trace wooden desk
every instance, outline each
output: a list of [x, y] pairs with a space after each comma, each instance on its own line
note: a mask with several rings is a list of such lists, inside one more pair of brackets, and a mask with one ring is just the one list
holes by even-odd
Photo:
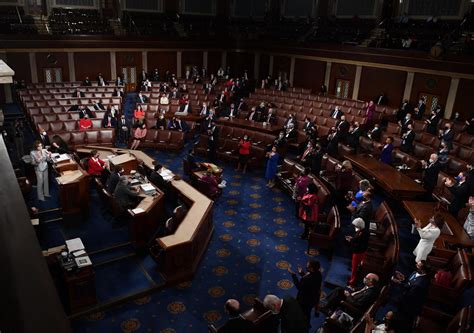
[[123, 153], [125, 154], [119, 154], [109, 159], [109, 163], [111, 167], [114, 166], [119, 166], [123, 167], [124, 170], [124, 174], [130, 174], [131, 170], [137, 170], [138, 162], [135, 156], [132, 155], [127, 153]]
[[75, 160], [71, 158], [70, 160], [57, 163], [53, 163], [53, 167], [59, 176], [56, 179], [59, 189], [59, 194], [61, 206], [64, 214], [68, 214], [84, 212], [88, 211], [89, 197], [89, 176], [87, 172], [83, 170]]
[[217, 124], [224, 125], [232, 127], [237, 127], [255, 131], [264, 133], [268, 134], [277, 135], [282, 129], [283, 127], [269, 124], [268, 123], [265, 127], [262, 122], [257, 122], [244, 119], [239, 119], [235, 118], [227, 119], [220, 118], [217, 120]]
[[394, 168], [374, 158], [367, 155], [347, 155], [345, 159], [349, 160], [356, 169], [367, 176], [381, 187], [388, 192], [388, 194], [397, 199], [412, 199], [425, 193], [424, 189], [422, 186], [406, 175], [398, 171]]
[[[441, 210], [440, 212], [443, 216], [445, 221], [445, 225], [441, 231], [441, 234], [435, 242], [435, 247], [442, 249], [449, 249], [448, 245], [461, 244], [467, 246], [472, 246], [474, 243], [469, 237], [463, 228], [455, 218], [449, 213], [447, 211]], [[407, 201], [402, 202], [409, 215], [414, 219], [419, 219], [424, 227], [435, 212], [437, 203], [431, 202]]]

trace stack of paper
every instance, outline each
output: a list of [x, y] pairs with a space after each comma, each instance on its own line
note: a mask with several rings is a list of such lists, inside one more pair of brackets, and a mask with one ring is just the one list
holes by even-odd
[[67, 154], [59, 154], [59, 156], [54, 157], [54, 161], [57, 163], [65, 161], [69, 161], [70, 159], [69, 155]]
[[146, 184], [139, 185], [144, 193], [148, 195], [154, 194], [156, 191], [155, 187], [152, 185], [148, 183]]
[[172, 172], [168, 169], [164, 169], [164, 167], [161, 172], [160, 173], [160, 174], [165, 181], [170, 181], [173, 177], [174, 176]]
[[72, 252], [80, 250], [84, 250], [85, 248], [80, 238], [76, 238], [74, 239], [66, 240], [66, 245], [70, 253], [71, 252]]

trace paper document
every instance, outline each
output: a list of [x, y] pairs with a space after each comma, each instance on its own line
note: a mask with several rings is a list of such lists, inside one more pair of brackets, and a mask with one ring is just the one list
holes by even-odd
[[75, 258], [75, 261], [77, 265], [79, 268], [87, 266], [92, 265], [92, 263], [89, 257], [87, 256], [83, 257]]
[[132, 209], [132, 212], [135, 214], [143, 213], [144, 211], [144, 209], [140, 208], [134, 208], [136, 209]]
[[82, 256], [86, 254], [85, 250], [79, 250], [74, 252], [73, 251], [73, 255], [76, 257]]
[[74, 239], [66, 240], [66, 245], [70, 253], [71, 252], [72, 252], [80, 250], [84, 250], [85, 248], [80, 238], [76, 238]]
[[70, 160], [70, 158], [68, 154], [57, 154], [60, 156], [54, 157], [54, 160], [56, 163]]

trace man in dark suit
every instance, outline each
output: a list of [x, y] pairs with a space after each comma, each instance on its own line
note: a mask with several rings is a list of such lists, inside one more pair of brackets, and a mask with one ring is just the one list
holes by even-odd
[[212, 120], [210, 126], [211, 127], [207, 130], [208, 138], [208, 145], [209, 157], [211, 161], [214, 161], [216, 157], [216, 152], [218, 141], [219, 131], [214, 120]]
[[192, 108], [188, 99], [184, 104], [180, 105], [179, 109], [176, 113], [175, 111], [175, 115], [179, 115], [186, 116], [190, 114], [192, 114]]
[[336, 309], [339, 305], [341, 301], [345, 301], [351, 305], [365, 311], [376, 299], [379, 295], [379, 291], [377, 285], [379, 278], [376, 274], [370, 273], [365, 276], [364, 281], [364, 286], [356, 291], [351, 292], [343, 288], [339, 287], [333, 290], [326, 298], [327, 304], [323, 307], [321, 309], [322, 312], [329, 313]]
[[424, 97], [421, 97], [418, 103], [417, 107], [414, 108], [414, 119], [419, 120], [421, 120], [423, 117], [424, 113], [426, 109], [426, 102]]
[[369, 232], [370, 230], [370, 222], [373, 217], [373, 207], [371, 197], [372, 195], [370, 190], [368, 190], [363, 193], [362, 201], [356, 206], [358, 207], [353, 207], [351, 204], [348, 208], [353, 210], [352, 212], [351, 219], [352, 221], [357, 218], [361, 218], [365, 221], [365, 226], [364, 231]]
[[408, 100], [404, 100], [396, 114], [397, 121], [402, 121], [405, 117], [407, 113], [411, 113], [413, 108], [411, 104], [410, 104]]
[[137, 203], [136, 199], [140, 196], [138, 190], [131, 190], [128, 184], [128, 179], [122, 175], [119, 180], [114, 192], [115, 200], [120, 210], [124, 211], [132, 207]]
[[421, 160], [423, 170], [424, 169], [422, 181], [423, 186], [427, 191], [431, 197], [431, 193], [435, 187], [438, 179], [438, 175], [442, 167], [441, 163], [438, 160], [438, 155], [434, 153], [431, 154], [428, 162]]
[[451, 178], [448, 178], [445, 183], [451, 193], [452, 193], [453, 197], [450, 204], [448, 209], [450, 213], [457, 217], [458, 211], [465, 207], [465, 206], [468, 201], [470, 188], [468, 183], [466, 181], [466, 172], [462, 171], [455, 178], [456, 182], [453, 182]]
[[109, 84], [107, 82], [102, 75], [102, 73], [99, 73], [96, 79], [98, 83], [98, 86], [105, 86]]
[[243, 318], [240, 314], [240, 303], [234, 299], [230, 299], [226, 301], [224, 308], [226, 312], [229, 316], [229, 320], [219, 329], [219, 333], [237, 333], [256, 332], [256, 329], [253, 324], [249, 321]]
[[158, 164], [157, 163], [154, 167], [154, 171], [150, 173], [149, 178], [150, 182], [154, 185], [162, 190], [164, 190], [166, 187], [166, 183], [162, 176], [161, 177], [160, 173], [162, 169], [162, 165]]
[[331, 156], [336, 157], [338, 156], [338, 145], [341, 140], [341, 133], [336, 130], [337, 129], [333, 127], [327, 138], [327, 144], [326, 149], [327, 153]]
[[113, 171], [108, 178], [106, 182], [106, 187], [105, 187], [107, 191], [108, 192], [112, 194], [114, 193], [121, 176], [122, 176], [124, 171], [123, 167], [120, 166], [116, 166]]
[[406, 153], [411, 153], [413, 149], [413, 143], [415, 139], [415, 133], [413, 130], [413, 126], [414, 125], [410, 124], [407, 126], [407, 130], [402, 136], [402, 141], [399, 149]]
[[445, 125], [445, 129], [442, 131], [440, 131], [439, 139], [445, 142], [450, 150], [454, 149], [453, 148], [453, 143], [454, 137], [455, 135], [453, 130], [452, 129], [452, 123], [446, 123]]
[[347, 144], [351, 147], [355, 149], [356, 149], [359, 144], [359, 139], [362, 134], [362, 130], [360, 127], [360, 125], [358, 121], [354, 122], [353, 126], [350, 127], [349, 132], [347, 138]]
[[436, 135], [438, 124], [441, 118], [438, 112], [432, 111], [430, 117], [424, 121], [427, 125], [426, 130], [429, 134]]
[[307, 321], [303, 312], [297, 300], [290, 296], [284, 296], [281, 300], [279, 297], [270, 294], [265, 296], [263, 303], [265, 307], [272, 311], [273, 314], [279, 315], [280, 319], [280, 323], [281, 333], [307, 333], [309, 329]]
[[81, 106], [78, 111], [80, 119], [85, 118], [83, 117], [88, 116], [90, 118], [94, 118], [94, 116], [89, 108], [85, 107], [86, 106]]
[[371, 140], [379, 142], [381, 138], [382, 131], [379, 124], [375, 123], [377, 124], [374, 124], [374, 128], [369, 131], [368, 131], [367, 135]]
[[431, 280], [429, 272], [430, 270], [428, 263], [423, 260], [416, 264], [416, 270], [407, 279], [404, 275], [397, 271], [391, 281], [400, 286], [401, 290], [398, 292], [399, 297], [397, 301], [398, 309], [398, 313], [403, 316], [407, 323], [407, 327], [411, 328], [411, 324], [417, 315], [421, 313], [425, 300], [427, 296]]
[[98, 111], [101, 110], [106, 110], [106, 109], [103, 104], [97, 101], [94, 101], [94, 102], [93, 106], [94, 110]]
[[82, 86], [92, 86], [91, 80], [90, 82], [88, 75], [87, 77], [86, 75], [86, 77], [82, 82]]
[[306, 274], [302, 268], [298, 266], [298, 274], [302, 277], [299, 280], [295, 272], [288, 268], [288, 270], [298, 291], [296, 298], [310, 325], [311, 311], [313, 307], [318, 311], [316, 308], [319, 303], [321, 289], [322, 277], [320, 270], [320, 265], [319, 261], [313, 260], [309, 260], [306, 266], [307, 270]]
[[75, 98], [81, 98], [85, 97], [85, 96], [84, 92], [80, 91], [79, 88], [75, 88], [77, 89], [73, 92], [72, 97]]
[[124, 144], [128, 143], [129, 138], [130, 134], [131, 125], [129, 121], [126, 119], [125, 115], [122, 114], [120, 119], [118, 120], [117, 125], [118, 136], [119, 142], [126, 143]]
[[318, 142], [314, 147], [314, 152], [315, 153], [311, 154], [311, 159], [310, 163], [311, 172], [315, 175], [319, 175], [321, 168], [322, 160], [325, 153], [320, 144]]
[[386, 140], [386, 143], [382, 149], [380, 156], [380, 161], [386, 164], [389, 164], [389, 166], [392, 162], [392, 153], [394, 148], [393, 143], [393, 137], [389, 136]]
[[123, 89], [119, 87], [120, 88], [115, 88], [113, 93], [112, 96], [115, 97], [124, 97]]
[[38, 130], [38, 140], [42, 143], [43, 147], [50, 146], [51, 144], [49, 137], [47, 133], [43, 128], [39, 127]]
[[340, 119], [343, 114], [342, 110], [341, 112], [339, 105], [338, 107], [337, 105], [331, 114], [331, 118], [338, 119]]
[[340, 133], [340, 137], [342, 141], [345, 141], [347, 137], [350, 127], [350, 123], [345, 119], [345, 115], [342, 115], [336, 127], [338, 132]]
[[398, 122], [399, 126], [401, 126], [401, 134], [404, 134], [408, 129], [408, 125], [412, 124], [413, 123], [412, 116], [410, 113], [407, 113], [403, 119]]

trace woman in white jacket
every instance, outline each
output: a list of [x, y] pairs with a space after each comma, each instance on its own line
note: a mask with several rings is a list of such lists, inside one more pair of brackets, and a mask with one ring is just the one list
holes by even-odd
[[49, 198], [49, 186], [48, 165], [48, 161], [51, 161], [51, 153], [43, 148], [41, 141], [35, 141], [34, 145], [34, 149], [30, 153], [31, 159], [34, 166], [37, 180], [37, 190], [38, 200], [43, 201], [45, 200], [45, 196]]
[[441, 233], [441, 229], [444, 223], [444, 217], [440, 214], [436, 214], [431, 217], [428, 223], [425, 227], [421, 228], [421, 221], [415, 219], [415, 225], [418, 232], [420, 236], [420, 240], [418, 244], [413, 253], [416, 257], [415, 261], [417, 262], [428, 259], [426, 258], [432, 250], [434, 243]]

